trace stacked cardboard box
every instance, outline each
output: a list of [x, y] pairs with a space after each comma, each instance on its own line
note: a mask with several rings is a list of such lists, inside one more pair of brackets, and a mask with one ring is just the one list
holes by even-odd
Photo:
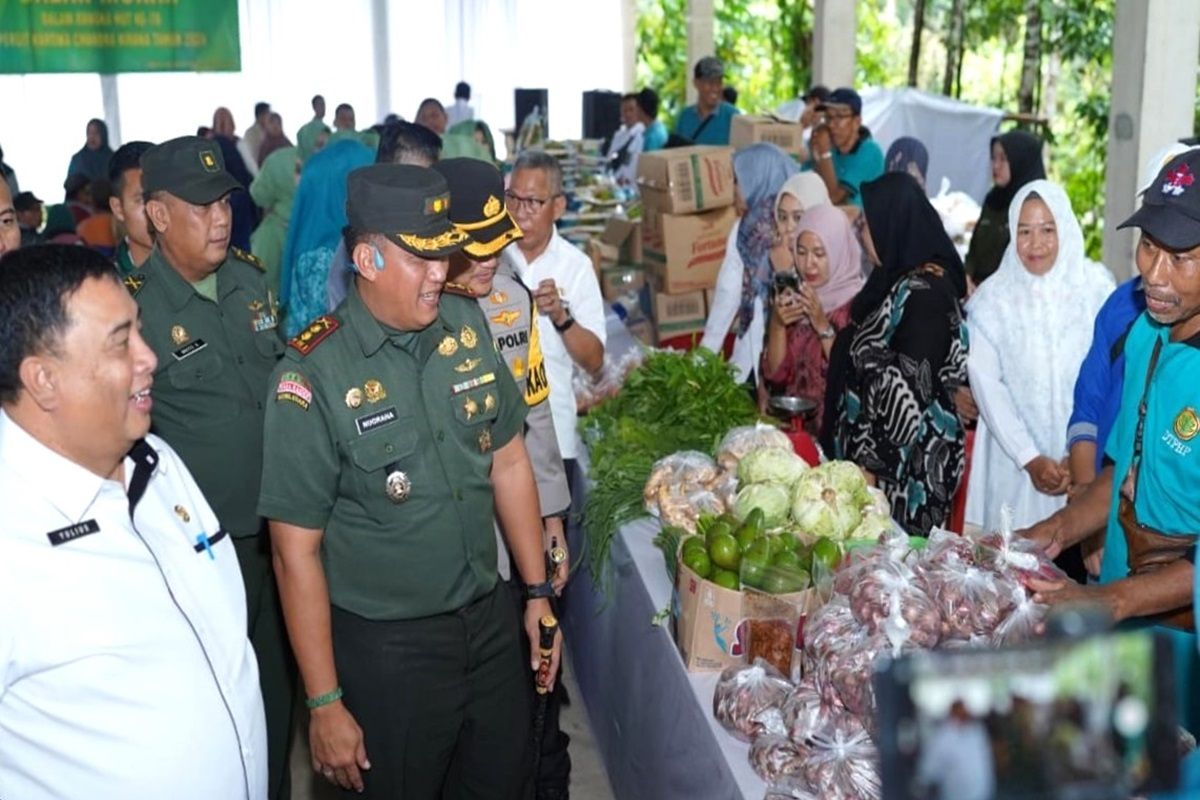
[[714, 288], [724, 257], [729, 234], [737, 218], [733, 207], [734, 185], [731, 148], [698, 146], [643, 153], [638, 161], [638, 182], [643, 204], [642, 235], [643, 253], [651, 287], [650, 304], [659, 342], [703, 331], [706, 310], [705, 291]]

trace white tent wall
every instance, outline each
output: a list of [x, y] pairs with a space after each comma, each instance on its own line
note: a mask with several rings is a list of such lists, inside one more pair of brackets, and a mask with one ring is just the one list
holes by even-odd
[[[127, 73], [116, 77], [121, 139], [161, 141], [210, 124], [214, 108], [224, 105], [232, 110], [239, 132], [251, 125], [254, 102], [266, 100], [282, 115], [289, 137], [311, 117], [310, 100], [314, 93], [326, 96], [328, 124], [338, 103], [348, 102], [355, 107], [358, 126], [365, 129], [391, 111], [411, 120], [422, 98], [433, 96], [449, 104], [458, 79], [471, 83], [476, 117], [489, 123], [501, 143], [500, 129], [513, 126], [513, 87], [548, 88], [552, 136], [573, 139], [581, 134], [581, 93], [589, 89], [623, 89], [622, 4], [619, 0], [553, 2], [549, 0], [445, 0], [441, 3], [386, 0], [390, 108], [378, 107], [373, 0], [239, 0], [242, 71], [235, 73]], [[0, 94], [6, 110], [0, 117], [0, 143], [22, 186], [49, 202], [59, 202], [70, 156], [83, 145], [85, 122], [92, 117], [105, 117], [100, 78], [94, 74], [0, 75]]]

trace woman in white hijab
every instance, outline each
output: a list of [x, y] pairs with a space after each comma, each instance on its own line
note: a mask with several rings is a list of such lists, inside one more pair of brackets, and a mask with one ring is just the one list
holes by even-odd
[[1095, 315], [1116, 284], [1105, 266], [1086, 259], [1081, 230], [1063, 188], [1046, 180], [1035, 180], [1019, 189], [1008, 210], [1011, 238], [997, 272], [979, 287], [966, 305], [970, 347], [967, 372], [980, 414], [967, 499], [966, 521], [989, 531], [1000, 527], [1002, 505], [1012, 507], [1015, 529], [1044, 519], [1065, 504], [1071, 477], [1065, 463], [1067, 428], [1073, 405], [1073, 388], [1082, 361], [1090, 345]]

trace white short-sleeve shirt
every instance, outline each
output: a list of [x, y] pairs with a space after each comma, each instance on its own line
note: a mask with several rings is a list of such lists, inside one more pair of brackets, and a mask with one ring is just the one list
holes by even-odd
[[[606, 328], [604, 304], [598, 280], [589, 257], [562, 237], [555, 231], [544, 252], [529, 264], [517, 246], [507, 247], [503, 256], [523, 283], [533, 292], [543, 279], [553, 278], [560, 292], [564, 303], [578, 324], [599, 338], [602, 345], [606, 344]], [[537, 321], [550, 387], [549, 399], [559, 446], [564, 459], [576, 458], [576, 404], [572, 382], [574, 363], [560, 334], [547, 315], [539, 313]]]
[[[23, 800], [87, 796], [88, 800], [266, 798], [265, 722], [255, 656], [246, 634], [245, 594], [234, 547], [177, 454], [162, 440], [151, 435], [125, 458], [125, 485], [102, 478], [44, 446], [0, 410], [0, 797]], [[150, 480], [131, 514], [128, 490], [140, 461]]]

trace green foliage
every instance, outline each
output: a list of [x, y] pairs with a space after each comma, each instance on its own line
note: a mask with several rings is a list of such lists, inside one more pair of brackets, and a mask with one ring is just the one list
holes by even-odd
[[687, 65], [687, 31], [686, 26], [687, 0], [638, 0], [636, 27], [637, 49], [636, 79], [638, 88], [650, 86], [658, 92], [660, 99], [659, 119], [671, 130], [674, 126], [674, 121], [684, 106], [691, 66]]

